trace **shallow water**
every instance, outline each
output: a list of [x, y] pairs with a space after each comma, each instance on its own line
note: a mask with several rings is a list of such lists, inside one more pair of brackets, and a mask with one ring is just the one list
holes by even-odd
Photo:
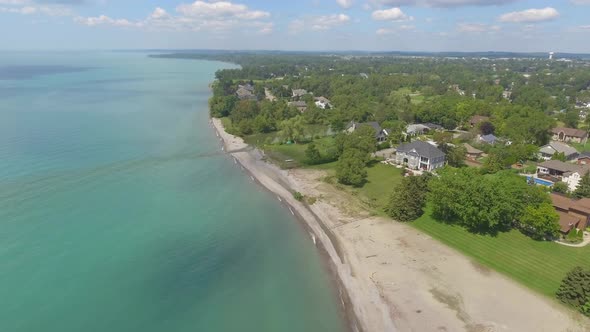
[[150, 58], [141, 53], [21, 53], [0, 54], [0, 331], [42, 331], [47, 332], [104, 331], [339, 331], [343, 329], [328, 277], [307, 234], [270, 195], [255, 185], [222, 153], [207, 120], [208, 86], [217, 70], [231, 65], [212, 62]]

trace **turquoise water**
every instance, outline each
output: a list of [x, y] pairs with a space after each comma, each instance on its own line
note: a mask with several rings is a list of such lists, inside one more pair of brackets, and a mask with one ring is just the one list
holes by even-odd
[[218, 142], [207, 122], [208, 85], [217, 69], [231, 67], [221, 63], [150, 58], [140, 53], [6, 53], [0, 55], [0, 331], [21, 332], [124, 331], [339, 331], [343, 329], [328, 277], [307, 234], [274, 198], [251, 182], [227, 156], [220, 154]]

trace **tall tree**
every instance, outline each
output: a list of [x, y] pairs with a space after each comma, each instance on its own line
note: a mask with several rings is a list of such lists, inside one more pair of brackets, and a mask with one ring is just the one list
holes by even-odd
[[321, 162], [321, 157], [319, 149], [317, 147], [313, 141], [309, 143], [305, 151], [305, 154], [307, 158], [309, 164], [317, 164]]
[[587, 172], [581, 179], [579, 184], [575, 191], [573, 192], [573, 196], [576, 198], [590, 198], [590, 172]]
[[553, 206], [548, 203], [543, 203], [538, 206], [533, 206], [531, 205], [526, 207], [522, 216], [520, 218], [521, 228], [532, 237], [539, 240], [546, 239], [551, 239], [555, 237], [559, 234], [559, 217]]
[[416, 176], [404, 177], [399, 184], [394, 187], [386, 210], [389, 215], [395, 220], [405, 222], [415, 220], [423, 214], [423, 209], [425, 205], [428, 189], [428, 182], [430, 179], [430, 175], [423, 175], [421, 176]]
[[366, 182], [367, 174], [365, 162], [366, 154], [354, 148], [345, 149], [339, 160], [336, 169], [336, 177], [340, 183], [356, 186], [360, 186]]
[[584, 312], [585, 308], [590, 300], [590, 271], [578, 266], [569, 272], [563, 280], [556, 294], [557, 299], [563, 303], [569, 305], [578, 310]]

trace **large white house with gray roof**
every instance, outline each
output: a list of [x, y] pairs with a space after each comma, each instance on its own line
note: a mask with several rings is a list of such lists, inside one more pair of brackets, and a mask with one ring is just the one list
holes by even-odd
[[411, 169], [418, 169], [427, 171], [431, 171], [445, 166], [446, 154], [433, 145], [422, 141], [414, 141], [414, 142], [403, 144], [396, 149], [395, 162], [396, 164], [403, 165]]

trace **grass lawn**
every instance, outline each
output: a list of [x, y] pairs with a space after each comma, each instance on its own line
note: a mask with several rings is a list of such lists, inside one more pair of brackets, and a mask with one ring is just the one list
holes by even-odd
[[478, 262], [510, 277], [530, 288], [543, 294], [553, 298], [563, 278], [575, 266], [590, 268], [590, 247], [578, 248], [572, 248], [549, 242], [534, 241], [515, 230], [505, 233], [501, 233], [496, 236], [478, 235], [470, 233], [461, 227], [450, 225], [435, 221], [427, 210], [424, 216], [415, 221], [411, 225], [448, 245], [473, 258]]
[[581, 143], [576, 143], [570, 142], [572, 143], [568, 143], [575, 148], [580, 152], [585, 152], [590, 151], [590, 143], [583, 144]]
[[[306, 166], [307, 162], [307, 158], [305, 154], [308, 144], [282, 144], [264, 145], [263, 148], [266, 154], [283, 168], [289, 168]], [[333, 153], [332, 149], [334, 149], [334, 137], [324, 137], [319, 139], [315, 139], [314, 141], [322, 157], [326, 157]], [[293, 160], [286, 164], [285, 165], [285, 160]], [[319, 164], [313, 167], [321, 166]]]

